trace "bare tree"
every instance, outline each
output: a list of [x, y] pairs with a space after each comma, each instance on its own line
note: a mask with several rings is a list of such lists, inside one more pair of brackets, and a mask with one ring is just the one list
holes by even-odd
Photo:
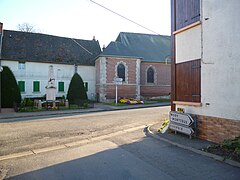
[[32, 25], [28, 23], [21, 23], [23, 24], [18, 24], [17, 28], [18, 28], [19, 31], [26, 32], [36, 32], [33, 25]]

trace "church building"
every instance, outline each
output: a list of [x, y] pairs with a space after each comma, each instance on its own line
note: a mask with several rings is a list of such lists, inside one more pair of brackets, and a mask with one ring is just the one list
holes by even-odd
[[114, 78], [123, 78], [123, 84], [118, 87], [118, 91], [119, 97], [135, 98], [138, 99], [163, 96], [169, 95], [171, 90], [170, 82], [171, 84], [170, 76], [171, 76], [170, 53], [170, 37], [166, 36], [147, 34], [131, 33], [121, 32], [115, 41], [110, 43], [98, 57], [95, 63], [96, 69], [96, 94], [100, 101], [107, 101], [115, 98], [115, 89]]

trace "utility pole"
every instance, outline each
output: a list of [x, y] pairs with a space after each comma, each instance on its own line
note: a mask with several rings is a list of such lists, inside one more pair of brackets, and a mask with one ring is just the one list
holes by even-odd
[[3, 30], [3, 23], [0, 22], [0, 114], [1, 112], [1, 74], [3, 70], [3, 67], [1, 65], [2, 51], [2, 44]]

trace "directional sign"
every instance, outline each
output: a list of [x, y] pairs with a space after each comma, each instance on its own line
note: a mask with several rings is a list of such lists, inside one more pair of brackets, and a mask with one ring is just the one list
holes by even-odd
[[171, 123], [170, 125], [170, 129], [183, 133], [187, 135], [192, 135], [194, 132], [192, 128], [191, 127], [187, 127], [176, 124], [175, 123]]
[[186, 126], [190, 126], [194, 121], [190, 115], [189, 114], [174, 112], [176, 111], [171, 111], [170, 114], [170, 122], [178, 123]]
[[123, 81], [123, 79], [121, 78], [114, 78], [114, 83], [117, 85], [122, 85]]

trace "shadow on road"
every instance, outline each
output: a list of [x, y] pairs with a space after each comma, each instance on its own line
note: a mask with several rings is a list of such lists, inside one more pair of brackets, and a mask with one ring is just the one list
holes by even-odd
[[[115, 179], [113, 180], [123, 179], [187, 179], [239, 179], [240, 175], [239, 169], [217, 161], [171, 145], [167, 143], [149, 137], [145, 137], [140, 141], [118, 146], [114, 145], [112, 149], [104, 150], [81, 158], [77, 158], [50, 166], [41, 168], [30, 172], [28, 172], [11, 177], [8, 179], [101, 179]], [[32, 166], [39, 167], [39, 165], [36, 161]], [[64, 156], [67, 154], [61, 154], [60, 152], [59, 156]], [[106, 142], [114, 144], [112, 142], [106, 141]], [[64, 151], [72, 151], [68, 149]]]

